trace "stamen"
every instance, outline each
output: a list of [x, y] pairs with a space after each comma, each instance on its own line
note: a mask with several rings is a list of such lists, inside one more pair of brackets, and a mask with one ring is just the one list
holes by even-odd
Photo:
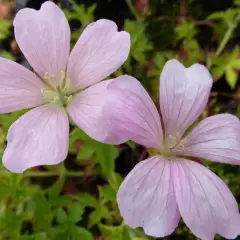
[[55, 86], [54, 82], [53, 81], [54, 77], [55, 79], [55, 75], [53, 74], [49, 74], [51, 73], [46, 72], [44, 76], [44, 80], [46, 80], [46, 81], [50, 86], [54, 88]]
[[66, 84], [66, 75], [65, 71], [61, 71], [60, 85], [60, 89], [64, 89]]
[[41, 92], [45, 100], [52, 103], [56, 103], [59, 104], [64, 107], [67, 107], [70, 102], [71, 100], [72, 102], [72, 95], [69, 96], [68, 92], [70, 84], [70, 78], [68, 78], [65, 71], [61, 71], [60, 79], [59, 84], [56, 84], [55, 77], [57, 77], [53, 74], [49, 74], [49, 72], [46, 72], [44, 76], [44, 80], [48, 86], [49, 87], [45, 89], [41, 89]]
[[41, 91], [41, 93], [44, 99], [48, 102], [54, 101], [52, 100], [56, 97], [57, 93], [54, 91], [42, 88]]
[[60, 101], [60, 100], [59, 96], [55, 96], [53, 100], [52, 99], [51, 103], [56, 103]]
[[70, 78], [66, 76], [65, 79], [65, 85], [63, 89], [63, 92], [67, 92], [68, 88], [69, 90], [70, 84]]

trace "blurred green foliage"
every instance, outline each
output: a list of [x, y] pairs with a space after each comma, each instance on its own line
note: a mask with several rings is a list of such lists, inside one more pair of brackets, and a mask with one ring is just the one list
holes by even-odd
[[[152, 238], [146, 236], [141, 229], [133, 230], [125, 225], [118, 210], [116, 199], [116, 193], [124, 177], [116, 171], [115, 160], [125, 150], [120, 147], [102, 144], [91, 139], [79, 129], [72, 126], [70, 134], [70, 140], [69, 155], [65, 162], [57, 166], [35, 168], [20, 175], [10, 173], [0, 164], [0, 240], [72, 240], [76, 239], [91, 240], [147, 240]], [[236, 0], [232, 7], [219, 12], [211, 12], [206, 15], [201, 5], [197, 0], [183, 1], [185, 5], [164, 0], [158, 1], [149, 1], [147, 6], [143, 9], [135, 7], [138, 2], [126, 0], [129, 11], [122, 28], [130, 33], [132, 44], [129, 58], [125, 63], [113, 76], [117, 76], [125, 73], [134, 76], [139, 79], [151, 94], [157, 104], [158, 98], [159, 76], [163, 66], [168, 59], [177, 58], [187, 66], [197, 62], [202, 62], [208, 67], [217, 82], [226, 83], [230, 90], [220, 89], [214, 92], [204, 114], [206, 116], [220, 112], [230, 112], [239, 116], [240, 108], [237, 107], [233, 110], [227, 107], [223, 109], [218, 97], [222, 95], [226, 97], [224, 104], [234, 103], [238, 104], [239, 97], [238, 84], [240, 64], [239, 46], [235, 35], [240, 19], [240, 1]], [[79, 4], [71, 0], [72, 8], [64, 11], [69, 21], [77, 21], [80, 25], [72, 30], [72, 45], [76, 42], [83, 29], [91, 22], [95, 20], [96, 3], [90, 6]], [[208, 163], [210, 168], [218, 174], [228, 185], [240, 202], [240, 174], [239, 167], [212, 163]], [[10, 126], [23, 112], [18, 112], [0, 116], [0, 154], [2, 155], [5, 148], [7, 131]], [[1, 47], [11, 34], [12, 19], [0, 19], [0, 41]], [[172, 238], [181, 239], [195, 239], [182, 222]], [[211, 38], [205, 39], [205, 43], [201, 43], [202, 28], [207, 28], [211, 33]], [[14, 52], [1, 48], [0, 56], [14, 59]], [[132, 153], [138, 151], [134, 144], [130, 143]], [[120, 157], [123, 167], [127, 167], [127, 163]], [[161, 8], [160, 15], [157, 9]]]

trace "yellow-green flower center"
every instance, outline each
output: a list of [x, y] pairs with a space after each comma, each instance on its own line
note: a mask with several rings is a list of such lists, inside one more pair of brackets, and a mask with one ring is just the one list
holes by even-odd
[[43, 97], [45, 101], [51, 103], [58, 104], [64, 107], [67, 107], [71, 101], [72, 99], [72, 94], [69, 94], [68, 92], [70, 84], [70, 79], [66, 76], [65, 72], [62, 71], [61, 73], [61, 77], [60, 82], [58, 85], [55, 84], [53, 80], [55, 77], [54, 75], [47, 73], [45, 75], [43, 81], [46, 83], [47, 87], [41, 90], [42, 92]]
[[148, 151], [150, 155], [160, 155], [168, 158], [175, 157], [179, 155], [180, 155], [184, 148], [185, 143], [186, 145], [186, 140], [180, 138], [182, 137], [180, 133], [176, 133], [176, 134], [165, 137], [164, 142], [160, 148], [161, 149], [149, 149]]

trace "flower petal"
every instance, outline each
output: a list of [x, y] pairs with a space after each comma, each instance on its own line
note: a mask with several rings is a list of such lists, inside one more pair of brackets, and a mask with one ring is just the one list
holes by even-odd
[[116, 141], [125, 141], [118, 138], [118, 136], [115, 136], [114, 131], [110, 132], [110, 128], [107, 127], [107, 123], [105, 118], [102, 113], [103, 107], [106, 101], [107, 85], [113, 80], [107, 80], [102, 82], [101, 82], [94, 85], [81, 92], [74, 97], [71, 103], [68, 108], [69, 115], [78, 127], [85, 131], [89, 136], [99, 141], [104, 142], [108, 135], [111, 134], [112, 138], [116, 137]]
[[185, 143], [184, 148], [181, 154], [189, 156], [197, 157], [214, 161], [240, 165], [240, 122], [238, 118], [232, 115], [228, 114], [221, 114], [212, 116], [205, 119], [198, 124], [183, 141]]
[[181, 136], [187, 128], [197, 119], [204, 109], [208, 100], [210, 91], [212, 84], [212, 79], [207, 69], [203, 66], [199, 64], [193, 64], [190, 68], [186, 68], [180, 63], [176, 60], [169, 60], [166, 64], [162, 72], [160, 79], [160, 101], [161, 111], [163, 118], [166, 134], [167, 136], [174, 135], [178, 132]]
[[117, 29], [117, 25], [113, 22], [109, 20], [102, 19], [95, 22], [87, 26], [87, 27], [83, 32], [71, 53], [68, 64], [68, 75], [71, 80], [71, 87], [73, 91], [77, 88], [82, 89], [89, 86], [102, 80], [108, 76], [116, 70], [124, 63], [128, 56], [130, 49], [130, 37], [128, 33], [124, 31], [118, 32]]
[[56, 106], [49, 105], [46, 105], [35, 108], [18, 119], [9, 129], [7, 137], [7, 147], [3, 156], [3, 165], [9, 170], [16, 173], [20, 173], [31, 167], [42, 165], [49, 165], [58, 164], [66, 158], [68, 152], [69, 132], [69, 124], [67, 116], [64, 110]]
[[175, 163], [175, 166], [173, 171], [174, 187], [176, 197], [179, 210], [183, 219], [186, 224], [196, 236], [204, 240], [214, 239], [214, 234], [219, 234], [226, 238], [231, 239], [235, 238], [240, 232], [240, 216], [238, 210], [238, 205], [232, 194], [223, 181], [212, 172], [202, 165], [195, 162], [182, 159], [178, 159]]
[[41, 90], [45, 87], [43, 83], [37, 76], [27, 69], [16, 63], [12, 61], [2, 58], [0, 58], [0, 114], [2, 114], [24, 109], [37, 106], [44, 103], [43, 94], [42, 96]]
[[35, 71], [43, 78], [47, 72], [56, 76], [51, 80], [57, 85], [61, 79], [61, 71], [65, 71], [69, 55], [70, 43], [70, 29], [67, 20], [64, 15], [64, 13], [52, 2], [48, 1], [41, 5], [41, 10], [37, 11], [32, 9], [26, 8], [18, 12], [15, 18], [14, 23], [15, 36], [21, 50]]
[[137, 164], [134, 168], [128, 175], [120, 187], [117, 195], [117, 199], [120, 211], [126, 223], [132, 228], [143, 227], [146, 234], [156, 237], [163, 237], [172, 233], [177, 226], [180, 219], [180, 216], [174, 193], [172, 177], [172, 162], [159, 157], [152, 157]]
[[[162, 142], [162, 131], [160, 119], [159, 115], [155, 106], [150, 97], [146, 91], [142, 86], [135, 78], [125, 75], [119, 77], [108, 85], [107, 102], [104, 109], [104, 113], [108, 121], [108, 127], [115, 131], [116, 135], [121, 136], [123, 139], [132, 140], [138, 143], [147, 147], [159, 148]], [[114, 144], [118, 144], [112, 140], [114, 139], [109, 138], [106, 142]]]

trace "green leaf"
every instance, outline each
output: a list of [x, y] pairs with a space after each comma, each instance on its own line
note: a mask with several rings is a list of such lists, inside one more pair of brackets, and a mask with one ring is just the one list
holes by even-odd
[[102, 199], [103, 203], [110, 202], [116, 202], [116, 192], [112, 187], [108, 185], [103, 185], [105, 186], [99, 186], [98, 189], [99, 187], [100, 198]]
[[225, 17], [225, 13], [223, 12], [218, 11], [220, 12], [215, 12], [209, 15], [208, 18], [209, 20], [213, 20], [224, 19]]
[[222, 77], [222, 76], [225, 72], [225, 71], [224, 67], [220, 66], [215, 66], [217, 67], [213, 67], [212, 72], [211, 70], [212, 75], [214, 78], [218, 78]]
[[90, 207], [97, 208], [99, 205], [99, 203], [97, 199], [88, 193], [83, 193], [78, 195], [79, 197], [79, 201], [86, 207]]
[[240, 59], [236, 59], [231, 62], [231, 66], [238, 69], [240, 68]]
[[239, 48], [240, 47], [236, 46], [229, 55], [228, 57], [228, 61], [231, 62], [232, 62], [238, 59], [239, 55]]
[[109, 213], [109, 210], [103, 205], [99, 205], [99, 207], [94, 210], [89, 216], [89, 221], [88, 225], [90, 229], [93, 225], [100, 223], [102, 219], [110, 219], [110, 221], [112, 217], [111, 216]]
[[36, 232], [47, 231], [51, 226], [53, 215], [53, 214], [51, 211], [51, 207], [49, 203], [45, 197], [39, 192], [35, 194], [29, 202], [29, 209], [33, 211], [34, 213], [33, 223], [34, 229]]
[[227, 67], [229, 68], [226, 68], [226, 79], [228, 83], [231, 88], [235, 88], [238, 78], [238, 75], [236, 71], [234, 71], [231, 67]]
[[131, 37], [131, 48], [130, 55], [136, 60], [140, 62], [144, 62], [145, 58], [145, 54], [153, 48], [152, 44], [149, 40], [147, 36], [146, 31], [147, 26], [146, 22], [141, 21], [137, 21], [125, 20], [124, 27], [125, 30], [130, 33]]
[[1, 199], [6, 199], [12, 195], [13, 191], [13, 189], [9, 182], [5, 179], [2, 179], [0, 183], [0, 191]]
[[82, 4], [77, 4], [74, 0], [70, 0], [70, 1], [72, 5], [71, 11], [69, 10], [65, 10], [65, 13], [68, 20], [79, 20], [83, 26], [84, 27], [88, 25], [90, 23], [94, 21], [94, 12], [96, 8], [96, 4], [94, 4], [88, 7], [84, 7], [86, 6]]
[[119, 155], [119, 151], [118, 150], [115, 146], [102, 144], [98, 144], [98, 146], [96, 149], [96, 162], [98, 162], [99, 163], [106, 178], [109, 178], [114, 171], [115, 169], [115, 160], [118, 155]]
[[81, 139], [81, 136], [82, 132], [79, 128], [75, 127], [70, 133], [69, 138], [69, 151], [71, 152], [75, 152], [75, 148], [74, 144], [77, 143], [75, 142]]
[[109, 178], [109, 182], [112, 187], [115, 187], [113, 188], [117, 191], [118, 190], [120, 186], [123, 181], [123, 177], [118, 173], [114, 172], [110, 175], [112, 176]]
[[12, 53], [4, 50], [2, 51], [0, 51], [0, 57], [7, 58], [5, 59], [13, 60], [14, 62], [15, 58]]
[[97, 225], [99, 226], [101, 233], [105, 236], [107, 236], [103, 239], [112, 240], [132, 240], [133, 238], [131, 237], [129, 232], [127, 228], [124, 227], [124, 225], [116, 226], [112, 226], [101, 224]]
[[11, 27], [11, 21], [5, 19], [1, 19], [0, 17], [0, 40], [2, 40], [6, 38], [8, 36], [10, 27]]
[[20, 240], [48, 240], [47, 234], [44, 232], [40, 233], [38, 233], [28, 236], [30, 235], [25, 236], [21, 236]]
[[114, 226], [102, 224], [101, 223], [98, 225], [100, 230], [102, 234], [106, 236], [107, 235], [117, 235], [121, 234], [123, 227], [124, 226]]
[[74, 236], [76, 240], [92, 240], [94, 239], [92, 234], [86, 229], [81, 227], [75, 227], [74, 229], [73, 227], [72, 233]]
[[193, 39], [196, 35], [197, 34], [196, 23], [194, 22], [187, 21], [183, 21], [181, 24], [177, 25], [176, 29], [177, 37], [179, 40], [184, 39], [189, 39], [193, 40]]
[[92, 240], [94, 239], [92, 235], [88, 230], [81, 227], [73, 226], [71, 226], [66, 229], [63, 229], [61, 228], [57, 231], [55, 235], [54, 240]]
[[67, 222], [68, 218], [68, 217], [64, 209], [63, 208], [59, 208], [57, 209], [56, 218], [57, 222], [61, 224], [65, 224]]
[[69, 221], [73, 222], [71, 223], [76, 223], [82, 219], [82, 216], [84, 212], [84, 206], [79, 203], [75, 203], [70, 205], [69, 204], [68, 213], [68, 217]]
[[82, 160], [89, 160], [93, 155], [95, 151], [96, 150], [91, 147], [93, 146], [90, 146], [87, 144], [83, 145], [82, 145], [79, 152], [77, 156], [77, 159]]
[[58, 199], [58, 197], [62, 190], [65, 180], [63, 176], [60, 176], [54, 184], [55, 185], [53, 185], [47, 189], [48, 196], [50, 201], [54, 201], [54, 200]]

